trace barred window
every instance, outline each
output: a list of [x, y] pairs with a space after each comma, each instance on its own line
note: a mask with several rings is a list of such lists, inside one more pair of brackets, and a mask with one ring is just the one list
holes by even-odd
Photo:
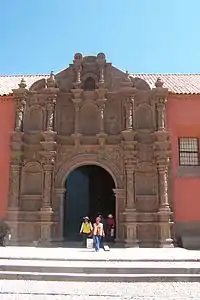
[[195, 166], [199, 165], [199, 139], [197, 138], [190, 138], [182, 137], [184, 138], [179, 138], [179, 164], [182, 166]]

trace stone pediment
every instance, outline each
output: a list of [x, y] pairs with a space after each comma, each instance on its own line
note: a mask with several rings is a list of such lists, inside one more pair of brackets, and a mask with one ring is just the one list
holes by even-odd
[[[131, 76], [119, 69], [112, 65], [112, 63], [106, 61], [105, 53], [100, 53], [95, 56], [83, 56], [79, 53], [74, 55], [74, 59], [68, 68], [62, 70], [55, 75], [55, 79], [60, 92], [69, 93], [76, 84], [80, 88], [87, 90], [98, 89], [100, 85], [104, 85], [107, 90], [111, 92], [119, 90], [121, 83], [129, 81], [131, 87], [135, 87], [140, 90], [149, 90], [150, 88], [148, 84], [142, 79]], [[46, 87], [46, 77], [36, 81], [31, 85], [30, 90], [33, 91], [39, 91]]]

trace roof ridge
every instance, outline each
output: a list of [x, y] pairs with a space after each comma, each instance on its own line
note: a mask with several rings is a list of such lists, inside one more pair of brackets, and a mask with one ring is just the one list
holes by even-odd
[[165, 75], [169, 76], [167, 75], [176, 75], [187, 76], [196, 75], [200, 76], [200, 73], [130, 73], [130, 75], [152, 75], [156, 76], [154, 75], [160, 76]]
[[15, 77], [38, 77], [45, 76], [49, 76], [49, 74], [16, 74], [12, 75], [0, 74], [0, 77], [8, 77], [8, 78], [12, 77], [10, 78]]

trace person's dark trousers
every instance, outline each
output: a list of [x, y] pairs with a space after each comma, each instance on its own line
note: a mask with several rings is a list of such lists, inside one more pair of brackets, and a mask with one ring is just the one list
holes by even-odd
[[0, 247], [4, 247], [5, 245], [5, 239], [6, 238], [2, 237], [0, 239]]
[[103, 248], [105, 237], [101, 236], [100, 237], [100, 248]]
[[90, 235], [86, 233], [82, 233], [83, 241], [83, 247], [87, 247], [87, 239], [89, 236]]

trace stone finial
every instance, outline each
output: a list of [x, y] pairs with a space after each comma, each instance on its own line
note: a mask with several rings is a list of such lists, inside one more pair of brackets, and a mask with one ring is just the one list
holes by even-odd
[[158, 77], [155, 83], [155, 87], [158, 88], [162, 88], [164, 84], [164, 83], [160, 77]]
[[76, 53], [74, 56], [74, 61], [73, 61], [75, 68], [80, 68], [80, 66], [81, 66], [83, 61], [83, 57], [81, 53]]
[[27, 86], [24, 78], [22, 78], [19, 84], [18, 83], [19, 88], [25, 89], [26, 87]]
[[48, 79], [47, 77], [47, 87], [49, 88], [57, 86], [56, 85], [55, 77], [53, 72], [52, 70]]
[[128, 71], [126, 69], [126, 73], [125, 82], [131, 82], [131, 79]]
[[98, 53], [97, 56], [97, 61], [98, 65], [102, 67], [103, 66], [105, 65], [106, 61], [105, 54], [103, 53]]
[[74, 60], [82, 60], [83, 57], [81, 53], [76, 53], [74, 56]]
[[105, 54], [103, 53], [98, 53], [97, 56], [98, 59], [105, 60]]

